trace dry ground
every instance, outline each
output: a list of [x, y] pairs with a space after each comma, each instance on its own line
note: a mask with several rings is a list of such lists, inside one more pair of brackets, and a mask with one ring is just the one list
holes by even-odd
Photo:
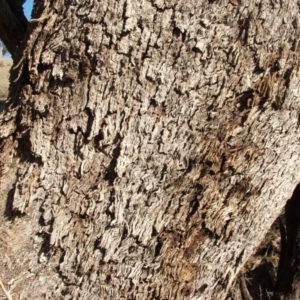
[[12, 65], [12, 60], [4, 59], [0, 59], [0, 100], [6, 100], [7, 95], [8, 91], [9, 79], [9, 72]]

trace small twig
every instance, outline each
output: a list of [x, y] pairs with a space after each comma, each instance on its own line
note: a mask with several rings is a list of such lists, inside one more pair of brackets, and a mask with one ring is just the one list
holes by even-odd
[[29, 21], [30, 23], [43, 21], [49, 17], [48, 15], [44, 16], [43, 16], [39, 18], [33, 19], [32, 19]]
[[7, 290], [5, 288], [0, 278], [0, 285], [2, 289], [8, 300], [13, 300], [11, 296]]
[[243, 274], [240, 278], [240, 286], [243, 300], [253, 300], [253, 299], [250, 294], [247, 287], [244, 275]]

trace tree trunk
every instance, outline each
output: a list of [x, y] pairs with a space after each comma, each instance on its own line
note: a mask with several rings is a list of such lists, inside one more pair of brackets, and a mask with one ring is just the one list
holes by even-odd
[[0, 229], [0, 276], [7, 289], [18, 299], [224, 299], [239, 271], [258, 246], [297, 185], [299, 178], [300, 141], [298, 137], [300, 98], [298, 58], [299, 54], [299, 7], [296, 0], [282, 1], [228, 1], [134, 0], [104, 1], [46, 0], [35, 5], [34, 20], [29, 23], [26, 38], [15, 57], [7, 109], [1, 116], [1, 187], [2, 191]]

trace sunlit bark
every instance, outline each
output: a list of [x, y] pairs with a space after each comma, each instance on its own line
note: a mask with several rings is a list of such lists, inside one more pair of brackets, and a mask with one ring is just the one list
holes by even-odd
[[77, 1], [47, 0], [35, 8], [36, 21], [30, 23], [26, 39], [16, 56], [7, 110], [1, 116], [1, 175], [0, 277], [17, 299], [224, 299], [238, 273], [259, 244], [292, 193], [299, 179], [300, 141], [298, 137], [300, 96], [298, 63], [299, 9], [296, 1], [159, 1]]

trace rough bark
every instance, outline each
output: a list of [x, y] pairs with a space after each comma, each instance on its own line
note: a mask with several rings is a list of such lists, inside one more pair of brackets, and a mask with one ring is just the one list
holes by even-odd
[[0, 277], [17, 299], [224, 299], [238, 273], [259, 244], [298, 183], [299, 175], [300, 142], [298, 138], [300, 93], [298, 68], [299, 8], [297, 1], [179, 1], [139, 1], [135, 0], [103, 1], [47, 0], [34, 9], [37, 20], [29, 25], [27, 38], [17, 56], [13, 73], [8, 107], [1, 117], [1, 203], [0, 236], [2, 240], [0, 256]]

